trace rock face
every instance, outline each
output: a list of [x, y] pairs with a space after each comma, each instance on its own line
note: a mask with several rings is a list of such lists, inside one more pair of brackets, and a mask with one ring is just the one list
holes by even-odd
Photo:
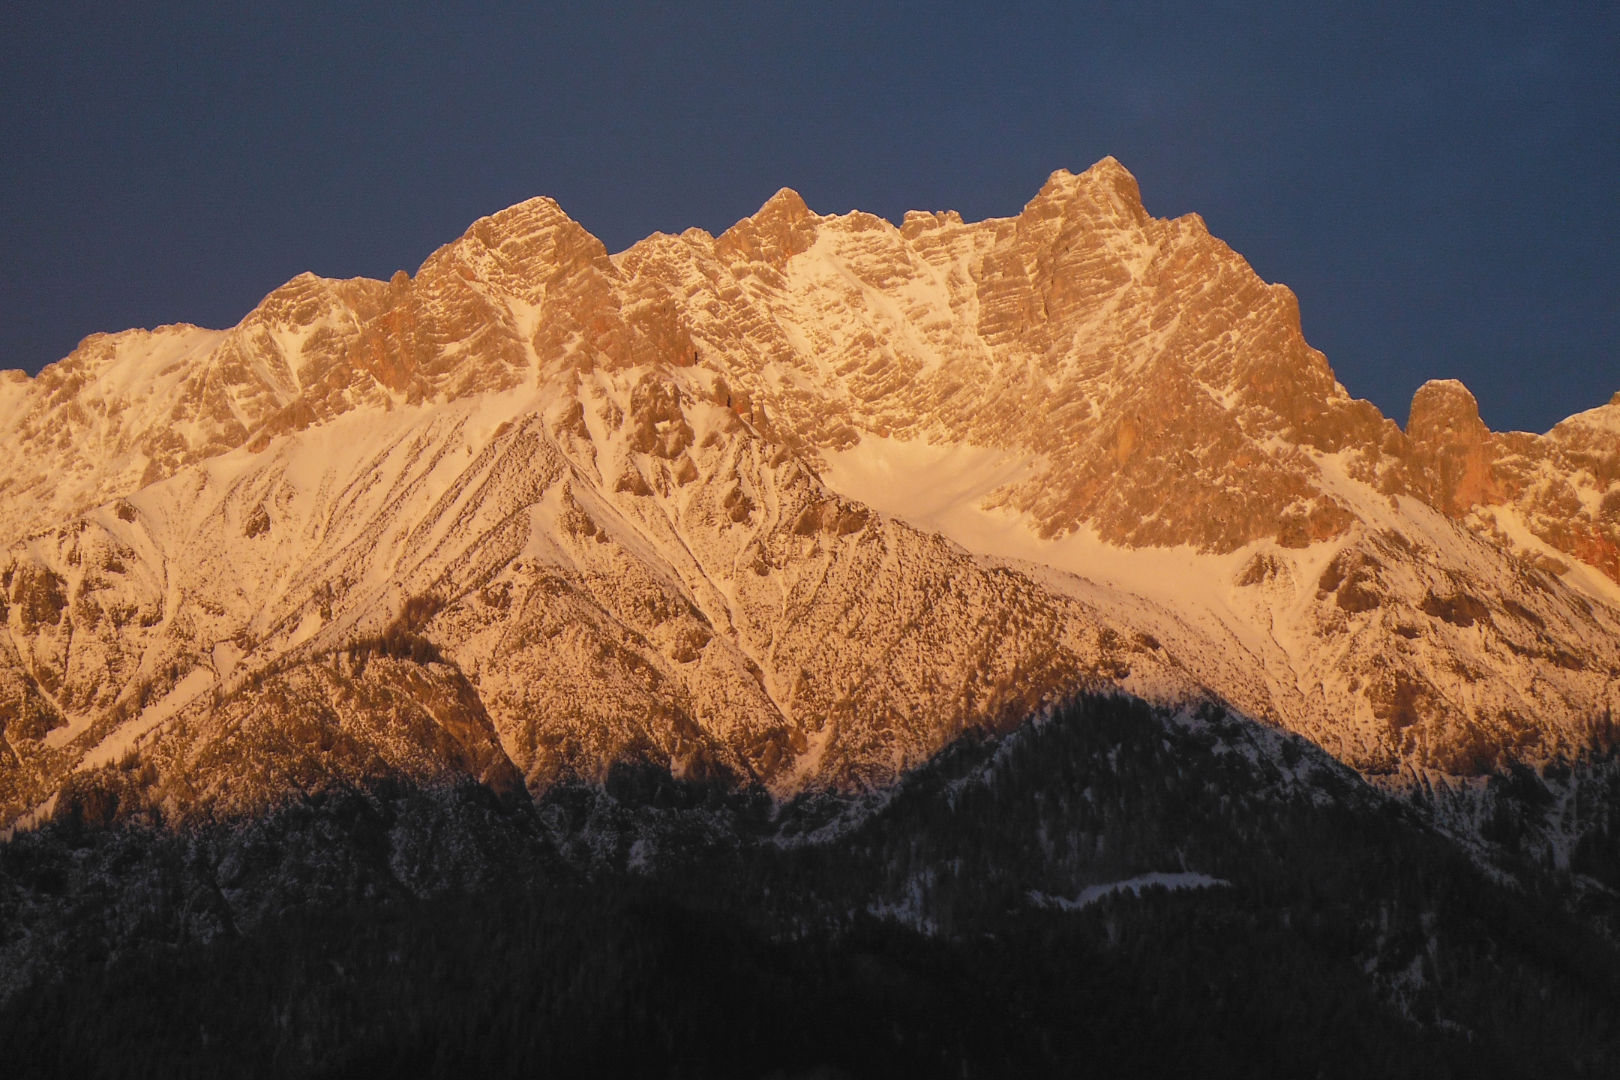
[[[1465, 795], [1489, 773], [1576, 760], [1611, 745], [1620, 697], [1620, 398], [1538, 435], [1489, 432], [1460, 383], [1427, 383], [1404, 430], [1346, 392], [1302, 335], [1293, 294], [1262, 281], [1196, 218], [1153, 219], [1125, 168], [1108, 158], [1080, 175], [1057, 172], [1017, 217], [966, 224], [955, 213], [909, 213], [899, 227], [869, 215], [819, 216], [787, 189], [724, 234], [656, 235], [615, 256], [546, 198], [505, 209], [390, 282], [293, 279], [227, 332], [178, 327], [95, 336], [39, 376], [0, 379], [0, 433], [12, 465], [0, 480], [0, 824], [60, 813], [181, 818], [246, 814], [287, 794], [393, 775], [426, 781], [472, 775], [511, 793], [634, 759], [795, 790], [884, 784], [970, 725], [1009, 726], [1076, 691], [1114, 685], [1161, 702], [1209, 697], [1298, 732], [1393, 788]], [[1572, 793], [1555, 768], [1544, 843], [1561, 858], [1580, 835]]]
[[1417, 476], [1427, 483], [1431, 503], [1452, 517], [1462, 516], [1477, 506], [1500, 502], [1503, 494], [1494, 472], [1495, 440], [1479, 416], [1476, 398], [1459, 382], [1455, 380], [1433, 380], [1419, 388], [1411, 405], [1406, 433], [1412, 445]]

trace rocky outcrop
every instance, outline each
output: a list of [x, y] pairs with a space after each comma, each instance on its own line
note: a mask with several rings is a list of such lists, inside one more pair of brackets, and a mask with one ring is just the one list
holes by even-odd
[[1413, 398], [1406, 431], [1413, 448], [1412, 463], [1416, 482], [1426, 488], [1432, 505], [1448, 515], [1459, 518], [1478, 505], [1500, 502], [1503, 492], [1493, 470], [1498, 453], [1497, 441], [1480, 418], [1475, 397], [1457, 380], [1433, 380], [1420, 387]]

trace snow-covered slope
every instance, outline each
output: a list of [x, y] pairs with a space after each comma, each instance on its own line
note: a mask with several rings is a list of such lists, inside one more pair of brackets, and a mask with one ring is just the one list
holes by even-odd
[[981, 566], [954, 545], [842, 500], [713, 398], [700, 373], [635, 368], [590, 374], [570, 387], [487, 394], [383, 412], [361, 410], [270, 444], [217, 456], [25, 543], [8, 566], [18, 653], [9, 675], [15, 692], [41, 702], [43, 737], [12, 744], [35, 762], [15, 808], [55, 790], [65, 776], [119, 759], [130, 773], [151, 766], [142, 797], [169, 813], [247, 807], [277, 792], [288, 755], [309, 759], [293, 787], [396, 770], [433, 777], [456, 755], [474, 754], [479, 776], [510, 760], [536, 788], [562, 773], [595, 776], [619, 758], [648, 756], [681, 772], [717, 770], [790, 790], [806, 782], [879, 783], [920, 760], [966, 723], [1014, 722], [1064, 690], [1100, 680], [1102, 626], [1023, 576]]
[[[1613, 743], [1620, 667], [1620, 402], [1572, 417], [1544, 436], [1486, 431], [1460, 383], [1425, 385], [1405, 431], [1347, 393], [1301, 336], [1293, 295], [1261, 280], [1196, 218], [1152, 219], [1125, 169], [1109, 158], [1082, 174], [1056, 173], [1018, 217], [968, 224], [948, 214], [818, 216], [785, 189], [723, 236], [653, 236], [616, 257], [545, 198], [495, 214], [391, 283], [295, 278], [230, 331], [175, 327], [95, 337], [39, 376], [0, 379], [0, 433], [14, 466], [0, 482], [0, 823], [52, 813], [236, 814], [294, 792], [394, 775], [542, 788], [561, 775], [598, 776], [623, 757], [764, 782], [777, 791], [883, 784], [972, 724], [1010, 725], [1077, 689], [1111, 684], [1160, 702], [1206, 696], [1306, 735], [1354, 767], [1400, 789], [1467, 793], [1494, 771], [1574, 760]], [[1549, 847], [1565, 853], [1578, 826], [1549, 818]]]

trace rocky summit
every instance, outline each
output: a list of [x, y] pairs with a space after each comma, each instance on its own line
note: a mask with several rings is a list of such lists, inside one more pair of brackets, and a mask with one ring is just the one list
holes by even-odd
[[0, 825], [15, 830], [48, 821], [234, 821], [297, 797], [392, 778], [431, 784], [473, 778], [513, 798], [648, 762], [687, 779], [761, 785], [776, 796], [881, 789], [970, 729], [1007, 731], [1084, 693], [1120, 692], [1189, 714], [1210, 704], [1304, 737], [1461, 837], [1489, 837], [1492, 786], [1527, 775], [1542, 795], [1523, 848], [1561, 867], [1610, 813], [1591, 798], [1620, 712], [1620, 395], [1541, 434], [1489, 431], [1461, 383], [1435, 380], [1417, 391], [1405, 429], [1347, 391], [1301, 333], [1295, 296], [1260, 278], [1196, 216], [1154, 219], [1122, 165], [1107, 158], [1081, 173], [1056, 172], [1017, 216], [968, 224], [954, 213], [818, 215], [786, 188], [723, 234], [654, 235], [615, 256], [548, 198], [501, 210], [390, 282], [295, 277], [228, 331], [172, 326], [93, 336], [38, 376], [0, 376], [0, 735]]

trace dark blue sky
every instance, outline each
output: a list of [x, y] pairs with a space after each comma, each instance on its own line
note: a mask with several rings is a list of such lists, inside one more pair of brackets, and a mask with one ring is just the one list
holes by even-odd
[[737, 4], [515, 6], [466, 16], [409, 4], [274, 4], [246, 16], [166, 3], [161, 19], [131, 5], [5, 4], [0, 27], [0, 366], [38, 370], [90, 332], [181, 321], [230, 326], [277, 284], [305, 269], [336, 277], [411, 269], [477, 217], [534, 194], [548, 194], [616, 251], [654, 230], [723, 229], [786, 184], [822, 213], [861, 208], [897, 220], [907, 208], [956, 209], [969, 219], [1014, 214], [1052, 170], [1115, 155], [1137, 175], [1149, 211], [1166, 216], [1196, 210], [1263, 275], [1299, 293], [1307, 339], [1326, 352], [1345, 385], [1403, 423], [1411, 393], [1427, 377], [1462, 377], [1492, 427], [1541, 429], [1620, 390], [1620, 14], [1614, 4], [1441, 4], [1456, 14], [1412, 14], [1405, 5], [1181, 5]]

